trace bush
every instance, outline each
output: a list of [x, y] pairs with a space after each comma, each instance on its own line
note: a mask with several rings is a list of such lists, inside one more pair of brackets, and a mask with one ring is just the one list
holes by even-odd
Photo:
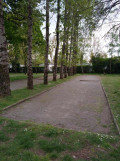
[[[27, 71], [27, 67], [17, 67], [16, 70], [13, 68], [15, 67], [9, 69], [10, 74], [11, 73], [26, 73]], [[44, 73], [44, 67], [32, 67], [33, 71], [33, 73]]]

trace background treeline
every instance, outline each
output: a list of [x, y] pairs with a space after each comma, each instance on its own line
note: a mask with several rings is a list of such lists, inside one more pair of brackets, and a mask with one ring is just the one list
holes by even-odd
[[108, 58], [97, 57], [93, 56], [91, 60], [92, 66], [92, 72], [97, 73], [109, 73], [111, 74], [116, 73], [120, 73], [120, 57], [116, 57]]
[[[79, 65], [76, 66], [76, 69], [77, 73], [102, 73], [106, 74], [104, 73], [111, 74], [119, 74], [120, 72], [120, 57], [107, 58], [97, 57], [93, 56], [91, 60], [91, 64], [85, 65], [82, 66], [82, 67]], [[17, 68], [13, 66], [9, 71], [12, 73], [26, 73], [27, 69], [28, 68], [24, 67], [17, 66]], [[44, 73], [44, 67], [32, 67], [33, 71], [33, 73]], [[60, 67], [57, 67], [57, 73], [60, 73]], [[53, 72], [53, 68], [52, 71], [51, 70], [47, 72], [52, 72]]]

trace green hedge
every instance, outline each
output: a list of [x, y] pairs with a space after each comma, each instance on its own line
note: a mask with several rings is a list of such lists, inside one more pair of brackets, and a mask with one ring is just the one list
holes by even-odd
[[[25, 67], [20, 67], [14, 68], [15, 67], [9, 69], [10, 74], [11, 73], [26, 73], [27, 72], [27, 68]], [[43, 73], [44, 71], [44, 67], [32, 67], [33, 71], [33, 73]]]
[[92, 63], [92, 71], [95, 73], [114, 73], [112, 74], [116, 73], [114, 74], [120, 73], [120, 59], [119, 57], [107, 58], [96, 57], [92, 57], [91, 61]]
[[[92, 71], [92, 66], [88, 65], [83, 65], [83, 69], [84, 73], [91, 73]], [[77, 73], [82, 73], [82, 69], [81, 66], [77, 66]]]

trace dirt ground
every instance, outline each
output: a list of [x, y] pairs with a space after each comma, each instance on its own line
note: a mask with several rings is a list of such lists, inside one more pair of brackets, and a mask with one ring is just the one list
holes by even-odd
[[[19, 80], [11, 82], [10, 83], [10, 87], [12, 91], [14, 90], [21, 89], [27, 87], [27, 79], [23, 79], [25, 80]], [[37, 78], [33, 79], [33, 81], [34, 85], [43, 83], [43, 77], [39, 77], [41, 78]], [[53, 78], [52, 74], [51, 76], [50, 74], [48, 78], [49, 80], [50, 82]]]
[[96, 133], [112, 134], [112, 130], [111, 130], [113, 123], [113, 122], [108, 105], [101, 86], [100, 79], [98, 76], [82, 75], [84, 76], [79, 76], [69, 81], [64, 83], [57, 87], [43, 94], [18, 105], [14, 108], [12, 108], [4, 112], [3, 112], [2, 116], [16, 120], [28, 120], [39, 123], [51, 124], [55, 126], [79, 131], [98, 132]]

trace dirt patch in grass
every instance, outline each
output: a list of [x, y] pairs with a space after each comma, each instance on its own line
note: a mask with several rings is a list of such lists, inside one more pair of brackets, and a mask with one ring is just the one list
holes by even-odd
[[86, 147], [79, 151], [73, 152], [69, 152], [67, 151], [63, 153], [63, 155], [68, 154], [74, 158], [75, 160], [79, 159], [83, 159], [88, 160], [92, 157], [95, 157], [95, 152], [93, 152], [93, 147], [88, 147], [90, 146]]

